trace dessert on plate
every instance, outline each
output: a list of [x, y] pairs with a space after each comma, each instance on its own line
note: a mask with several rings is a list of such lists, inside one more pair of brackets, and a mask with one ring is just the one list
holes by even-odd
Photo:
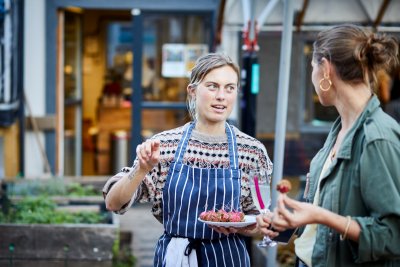
[[243, 212], [237, 211], [226, 211], [222, 209], [221, 209], [217, 211], [213, 210], [205, 211], [200, 214], [200, 219], [205, 221], [220, 222], [243, 222], [245, 221], [245, 217]]

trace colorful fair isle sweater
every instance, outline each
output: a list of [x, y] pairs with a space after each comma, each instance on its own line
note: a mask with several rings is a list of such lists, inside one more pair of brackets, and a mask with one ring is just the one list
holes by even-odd
[[[189, 124], [184, 125], [184, 126], [156, 134], [151, 138], [160, 140], [160, 162], [146, 176], [136, 192], [133, 195], [131, 201], [123, 206], [117, 213], [121, 214], [126, 212], [134, 202], [153, 202], [152, 213], [162, 223], [162, 193], [167, 177], [170, 165], [174, 159], [175, 153], [184, 131]], [[239, 166], [242, 175], [241, 182], [241, 206], [242, 210], [245, 214], [256, 213], [257, 211], [253, 203], [248, 183], [250, 170], [257, 168], [264, 169], [269, 176], [271, 176], [273, 165], [269, 158], [265, 147], [261, 142], [233, 127], [236, 137], [238, 153]], [[183, 164], [199, 168], [230, 168], [228, 141], [226, 135], [220, 136], [213, 136], [198, 132], [194, 129], [191, 136], [185, 153], [183, 159]], [[138, 163], [137, 157], [131, 167], [125, 167], [117, 174], [109, 179], [106, 183], [103, 189], [104, 197], [116, 181], [128, 175], [133, 170]]]

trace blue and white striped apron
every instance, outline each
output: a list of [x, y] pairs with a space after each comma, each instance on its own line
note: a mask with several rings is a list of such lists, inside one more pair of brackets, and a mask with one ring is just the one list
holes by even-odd
[[165, 255], [167, 247], [172, 237], [184, 237], [189, 239], [191, 248], [196, 249], [199, 266], [233, 266], [250, 267], [250, 261], [243, 237], [235, 234], [225, 235], [216, 232], [197, 219], [202, 211], [213, 209], [240, 210], [241, 180], [241, 174], [239, 168], [236, 142], [236, 138], [232, 127], [226, 124], [226, 133], [228, 137], [230, 169], [219, 168], [215, 169], [197, 168], [182, 164], [182, 160], [190, 137], [195, 124], [191, 123], [185, 131], [176, 151], [174, 160], [171, 165], [165, 186], [163, 190], [163, 223], [165, 232], [158, 241], [155, 253], [154, 266], [165, 266]]

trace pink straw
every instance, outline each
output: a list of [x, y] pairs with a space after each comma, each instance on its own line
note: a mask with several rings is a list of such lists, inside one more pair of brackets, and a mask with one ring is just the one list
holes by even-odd
[[258, 181], [258, 177], [256, 176], [254, 177], [254, 181], [257, 197], [258, 201], [260, 205], [260, 208], [263, 209], [265, 208], [265, 206], [262, 199], [260, 190]]

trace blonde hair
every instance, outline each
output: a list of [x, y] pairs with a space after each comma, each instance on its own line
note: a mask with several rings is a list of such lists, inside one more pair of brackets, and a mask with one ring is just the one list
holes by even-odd
[[[240, 77], [240, 71], [238, 65], [228, 56], [222, 53], [209, 53], [197, 59], [195, 65], [191, 71], [190, 82], [188, 87], [195, 88], [199, 85], [206, 75], [213, 70], [219, 68], [226, 66], [229, 66], [236, 72], [238, 79], [237, 85], [239, 89]], [[189, 113], [192, 119], [195, 120], [196, 118], [196, 112], [195, 99], [193, 99], [191, 94], [187, 94], [187, 100], [186, 100]]]

